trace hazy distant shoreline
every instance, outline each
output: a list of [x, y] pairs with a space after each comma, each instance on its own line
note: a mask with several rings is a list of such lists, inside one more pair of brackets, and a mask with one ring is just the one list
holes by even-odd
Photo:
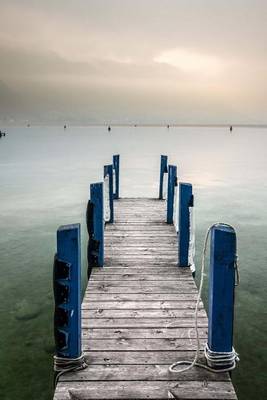
[[178, 128], [182, 127], [209, 128], [228, 128], [231, 126], [234, 128], [262, 128], [267, 129], [267, 124], [216, 124], [187, 124], [169, 123], [171, 124], [165, 123], [114, 123], [110, 122], [85, 124], [67, 124], [69, 123], [46, 124], [34, 123], [29, 126], [22, 124], [5, 124], [0, 122], [0, 127], [21, 127], [25, 128], [38, 127], [64, 127], [65, 124], [67, 128], [70, 127], [104, 127], [108, 126], [115, 127], [159, 127], [174, 128], [178, 127]]

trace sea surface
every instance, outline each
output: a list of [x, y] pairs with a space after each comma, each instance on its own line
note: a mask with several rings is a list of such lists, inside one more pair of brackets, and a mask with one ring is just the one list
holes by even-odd
[[[56, 231], [59, 225], [78, 222], [82, 224], [82, 237], [83, 285], [86, 281], [86, 244], [85, 213], [90, 183], [102, 180], [104, 164], [111, 163], [113, 153], [121, 154], [121, 197], [156, 197], [158, 193], [158, 183], [160, 154], [169, 155], [169, 163], [177, 164], [179, 180], [193, 183], [195, 198], [196, 236], [196, 266], [199, 280], [200, 261], [205, 233], [210, 224], [219, 221], [233, 224], [237, 231], [241, 281], [236, 293], [234, 340], [235, 349], [240, 355], [240, 364], [231, 376], [240, 400], [265, 399], [267, 345], [266, 341], [267, 259], [267, 129], [245, 128], [235, 128], [231, 134], [228, 128], [148, 127], [113, 127], [109, 133], [106, 127], [70, 127], [65, 130], [61, 127], [33, 127], [27, 128], [7, 128], [8, 135], [0, 140], [0, 180], [1, 188], [0, 213], [0, 399], [5, 400], [51, 400], [53, 391], [53, 313], [52, 268], [55, 249]], [[207, 283], [203, 297], [206, 299]]]

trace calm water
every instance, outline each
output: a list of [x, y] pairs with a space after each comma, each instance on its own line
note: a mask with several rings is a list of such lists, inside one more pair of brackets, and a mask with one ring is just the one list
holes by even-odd
[[194, 184], [195, 199], [197, 252], [196, 262], [199, 271], [200, 257], [205, 232], [209, 225], [219, 220], [233, 224], [238, 233], [241, 281], [236, 300], [235, 347], [241, 357], [240, 365], [233, 375], [233, 380], [240, 399], [263, 399], [266, 380], [264, 373], [267, 350], [266, 342], [267, 240], [267, 156], [267, 129], [235, 129], [231, 135], [226, 128], [115, 128], [109, 134], [105, 128], [70, 128], [65, 131], [61, 128], [32, 128], [10, 128], [8, 136], [0, 140], [0, 173], [1, 191], [0, 214], [0, 279], [1, 283], [0, 296], [0, 398], [4, 400], [52, 399], [52, 378], [53, 328], [52, 261], [55, 250], [55, 233], [58, 225], [78, 222], [82, 222], [84, 279], [85, 275], [85, 243], [87, 239], [84, 222], [86, 205], [90, 182], [102, 180], [103, 165], [111, 162], [113, 153], [121, 153], [121, 196], [158, 196], [159, 154], [168, 154], [170, 163], [178, 164], [179, 179]]

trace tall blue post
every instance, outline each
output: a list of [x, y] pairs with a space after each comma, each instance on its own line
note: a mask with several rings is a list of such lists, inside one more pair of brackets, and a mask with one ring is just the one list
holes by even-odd
[[54, 293], [55, 305], [54, 320], [55, 352], [57, 357], [68, 358], [77, 358], [81, 356], [81, 273], [80, 224], [68, 225], [59, 227], [57, 231], [57, 253], [55, 257], [54, 268]]
[[173, 165], [169, 165], [168, 168], [168, 184], [167, 203], [167, 223], [169, 224], [173, 224], [173, 218], [174, 202], [175, 186], [177, 186], [177, 167]]
[[189, 253], [190, 231], [190, 216], [189, 207], [192, 207], [194, 202], [192, 190], [192, 185], [189, 183], [180, 183], [179, 186], [179, 260], [178, 265], [181, 267], [188, 267], [189, 265], [188, 259]]
[[159, 199], [162, 200], [163, 200], [163, 190], [164, 174], [168, 172], [168, 156], [164, 155], [161, 155], [160, 172], [159, 190]]
[[114, 213], [113, 194], [113, 165], [111, 164], [109, 165], [105, 165], [104, 168], [104, 179], [107, 175], [109, 178], [109, 201], [110, 217], [109, 221], [106, 222], [113, 223], [114, 221]]
[[211, 233], [210, 260], [209, 285], [209, 314], [208, 337], [208, 345], [210, 350], [214, 352], [231, 352], [233, 347], [233, 331], [234, 309], [235, 268], [236, 256], [236, 235], [234, 229], [224, 224], [218, 224], [212, 228]]
[[114, 194], [114, 199], [119, 199], [119, 186], [120, 176], [119, 178], [120, 172], [120, 156], [118, 155], [113, 155], [113, 165], [115, 176]]
[[95, 183], [90, 185], [90, 199], [88, 202], [87, 210], [86, 214], [87, 226], [89, 236], [88, 251], [88, 275], [90, 275], [90, 271], [92, 267], [103, 267], [104, 263], [104, 205], [103, 186], [103, 182], [99, 183]]

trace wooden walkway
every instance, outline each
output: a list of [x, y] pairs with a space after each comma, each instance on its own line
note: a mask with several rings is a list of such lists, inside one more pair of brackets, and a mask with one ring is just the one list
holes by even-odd
[[[178, 251], [177, 236], [174, 227], [164, 222], [166, 217], [166, 202], [153, 199], [120, 199], [115, 204], [115, 224], [105, 226], [105, 268], [93, 270], [84, 298], [82, 308], [82, 335], [83, 347], [89, 367], [83, 371], [62, 375], [56, 389], [54, 400], [119, 399], [168, 399], [168, 389], [179, 399], [237, 399], [228, 373], [214, 374], [197, 367], [178, 375], [168, 372], [168, 366], [178, 360], [193, 360], [196, 347], [193, 315], [197, 296], [197, 289], [189, 268], [183, 269], [177, 267], [177, 255]], [[207, 316], [202, 304], [199, 314], [199, 331], [202, 346], [207, 340]]]

